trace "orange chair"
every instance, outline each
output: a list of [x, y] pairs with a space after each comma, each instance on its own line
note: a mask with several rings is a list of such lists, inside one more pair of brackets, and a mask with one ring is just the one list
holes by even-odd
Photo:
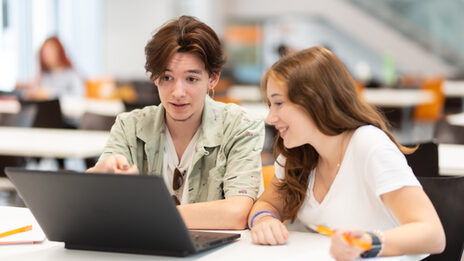
[[441, 118], [443, 111], [445, 99], [443, 92], [443, 85], [444, 79], [441, 77], [435, 77], [431, 78], [423, 78], [421, 85], [421, 89], [426, 90], [431, 90], [434, 94], [434, 99], [432, 103], [421, 104], [417, 106], [414, 110], [413, 115], [414, 120], [420, 121], [433, 122], [437, 122]]
[[90, 78], [86, 80], [86, 97], [89, 98], [107, 99], [111, 98], [114, 94], [116, 89], [116, 84], [114, 79], [110, 77], [98, 77], [94, 78]]
[[273, 177], [275, 173], [275, 170], [274, 165], [267, 165], [262, 167], [262, 171], [264, 187], [265, 188], [268, 186]]

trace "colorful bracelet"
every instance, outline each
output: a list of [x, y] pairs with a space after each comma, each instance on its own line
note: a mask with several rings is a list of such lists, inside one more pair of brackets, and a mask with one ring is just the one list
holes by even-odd
[[268, 210], [261, 210], [263, 211], [259, 211], [254, 214], [251, 219], [250, 224], [250, 228], [254, 227], [253, 226], [253, 224], [255, 220], [259, 215], [266, 214], [271, 216], [275, 218], [276, 218], [275, 214], [272, 212]]

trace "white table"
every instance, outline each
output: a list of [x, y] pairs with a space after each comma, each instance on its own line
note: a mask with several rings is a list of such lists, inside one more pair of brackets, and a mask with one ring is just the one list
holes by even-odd
[[443, 91], [445, 96], [447, 97], [464, 98], [464, 81], [456, 81], [446, 80], [445, 82], [444, 80]]
[[80, 118], [85, 112], [89, 112], [102, 115], [111, 116], [115, 116], [125, 110], [123, 102], [120, 100], [114, 100], [92, 99], [82, 99], [70, 97], [64, 97], [60, 99], [60, 105], [63, 115], [68, 118]]
[[227, 89], [227, 95], [231, 98], [238, 100], [242, 102], [262, 102], [262, 99], [260, 87], [256, 85], [234, 85]]
[[[241, 237], [239, 241], [214, 249], [203, 252], [192, 256], [182, 258], [147, 255], [114, 253], [93, 251], [73, 250], [64, 249], [64, 243], [46, 241], [42, 243], [33, 245], [8, 245], [0, 246], [0, 260], [4, 261], [9, 260], [20, 261], [33, 260], [38, 261], [45, 260], [49, 261], [86, 260], [106, 260], [110, 261], [125, 260], [224, 260], [303, 260], [316, 260], [320, 261], [329, 260], [333, 260], [328, 253], [330, 242], [329, 238], [318, 234], [298, 232], [291, 232], [287, 244], [280, 246], [265, 246], [252, 244], [249, 230], [240, 231]], [[17, 215], [28, 215], [29, 210], [27, 209], [8, 207], [0, 207], [0, 216], [14, 212]], [[413, 255], [415, 256], [406, 256], [386, 258], [379, 258], [375, 260], [407, 261], [420, 260], [421, 256]]]
[[457, 81], [445, 80], [444, 83], [443, 88], [443, 92], [446, 97], [453, 98], [460, 98], [461, 100], [461, 109], [464, 113], [464, 81]]
[[432, 103], [434, 100], [434, 93], [428, 90], [414, 89], [400, 89], [386, 88], [372, 89], [368, 88], [363, 91], [363, 95], [365, 99], [369, 104], [377, 106], [386, 107], [390, 107], [403, 108], [412, 107], [421, 104], [428, 103]]
[[[89, 112], [102, 115], [111, 116], [115, 116], [120, 113], [125, 111], [124, 103], [120, 100], [89, 99], [87, 98], [64, 97], [60, 99], [60, 105], [62, 112], [63, 116], [67, 118], [72, 118], [77, 119], [81, 117], [85, 112]], [[12, 98], [6, 99], [0, 99], [0, 113], [9, 113], [13, 114], [19, 112], [21, 108], [20, 102], [16, 99]]]
[[21, 106], [18, 100], [14, 98], [0, 98], [0, 113], [4, 113], [15, 114], [19, 112], [21, 107]]
[[269, 111], [269, 107], [262, 102], [257, 102], [253, 103], [243, 103], [239, 105], [244, 108], [247, 112], [258, 119], [265, 121], [267, 117]]
[[34, 157], [70, 158], [82, 158], [95, 157], [101, 154], [109, 136], [109, 132], [103, 131], [74, 130], [68, 129], [23, 128], [11, 127], [0, 127], [0, 155]]
[[412, 111], [414, 107], [420, 104], [425, 104], [434, 102], [435, 95], [432, 91], [428, 90], [416, 89], [402, 89], [384, 88], [374, 89], [370, 88], [366, 88], [363, 92], [363, 97], [369, 104], [380, 107], [395, 108], [401, 109], [401, 130], [406, 133], [410, 131], [411, 125]]
[[464, 145], [454, 144], [438, 144], [439, 166], [439, 171], [440, 175], [449, 175], [464, 176]]
[[[433, 102], [434, 98], [434, 93], [430, 91], [416, 89], [364, 89], [363, 96], [369, 104], [382, 107], [391, 107], [403, 109], [411, 109], [418, 104], [429, 103]], [[260, 96], [257, 102], [244, 102], [241, 104], [247, 111], [265, 121], [269, 108], [260, 100]], [[244, 98], [247, 91], [251, 91], [248, 97], [252, 96], [252, 100], [256, 100], [257, 93], [255, 93], [258, 87], [234, 87], [233, 91], [236, 93], [236, 97]]]
[[450, 115], [447, 116], [446, 119], [451, 125], [464, 126], [464, 112], [459, 113]]

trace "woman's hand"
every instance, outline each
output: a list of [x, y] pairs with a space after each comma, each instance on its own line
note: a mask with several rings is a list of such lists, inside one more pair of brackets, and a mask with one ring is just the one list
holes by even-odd
[[99, 162], [93, 167], [88, 169], [86, 172], [110, 173], [121, 174], [138, 174], [138, 170], [136, 165], [135, 164], [131, 166], [129, 165], [128, 161], [125, 156], [117, 154], [116, 155], [112, 155]]
[[251, 235], [253, 244], [274, 245], [280, 245], [285, 244], [289, 234], [287, 229], [283, 223], [279, 220], [271, 216], [265, 216], [260, 218], [255, 221], [253, 226], [251, 229]]
[[332, 257], [338, 261], [347, 261], [355, 259], [360, 257], [360, 256], [365, 250], [357, 246], [351, 244], [346, 240], [346, 236], [354, 237], [366, 242], [372, 242], [372, 237], [371, 239], [369, 235], [358, 230], [348, 231], [336, 230], [334, 235], [331, 238], [331, 242], [330, 253]]

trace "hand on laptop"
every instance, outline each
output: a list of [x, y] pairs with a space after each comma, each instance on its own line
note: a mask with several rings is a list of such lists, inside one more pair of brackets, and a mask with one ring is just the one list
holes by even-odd
[[121, 174], [138, 174], [138, 169], [136, 165], [135, 164], [131, 166], [129, 165], [128, 161], [125, 156], [118, 154], [114, 155], [112, 155], [99, 162], [93, 167], [88, 169], [86, 172], [110, 173]]

